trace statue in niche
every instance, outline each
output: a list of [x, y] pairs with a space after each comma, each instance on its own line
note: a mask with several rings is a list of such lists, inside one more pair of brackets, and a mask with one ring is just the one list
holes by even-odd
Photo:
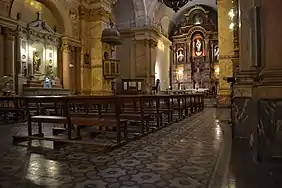
[[54, 79], [54, 77], [53, 64], [52, 60], [49, 60], [49, 64], [48, 64], [46, 76], [50, 77], [48, 78], [50, 79]]
[[194, 46], [195, 44], [195, 55], [198, 56], [202, 56], [203, 54], [203, 47], [202, 40], [200, 38], [196, 38], [198, 39], [195, 39]]
[[181, 63], [184, 61], [184, 57], [183, 50], [181, 47], [179, 50], [178, 48], [177, 55], [177, 60], [180, 64]]
[[84, 63], [86, 64], [90, 64], [90, 57], [88, 53], [86, 52], [84, 55]]
[[40, 52], [34, 52], [33, 57], [33, 72], [35, 73], [39, 73], [39, 69], [41, 64], [41, 59], [39, 53]]
[[219, 60], [219, 48], [217, 45], [214, 49], [214, 60], [217, 61]]

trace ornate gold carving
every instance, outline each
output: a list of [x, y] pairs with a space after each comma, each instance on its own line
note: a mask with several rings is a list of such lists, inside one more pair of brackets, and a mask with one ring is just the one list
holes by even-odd
[[71, 47], [66, 40], [63, 40], [61, 46], [61, 51], [68, 52], [71, 50]]
[[187, 35], [190, 39], [195, 31], [196, 32], [200, 31], [204, 36], [204, 38], [208, 38], [208, 34], [205, 28], [204, 28], [200, 26], [196, 26], [192, 27], [188, 32]]

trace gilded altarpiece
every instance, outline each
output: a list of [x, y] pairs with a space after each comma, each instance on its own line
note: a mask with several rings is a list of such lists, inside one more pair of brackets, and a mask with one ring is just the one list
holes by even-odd
[[214, 92], [217, 84], [216, 71], [216, 65], [218, 61], [217, 30], [217, 16], [215, 11], [207, 7], [195, 6], [187, 11], [184, 17], [174, 29], [172, 35], [173, 46], [172, 50], [173, 50], [172, 74], [172, 85], [173, 89], [189, 89], [206, 88]]

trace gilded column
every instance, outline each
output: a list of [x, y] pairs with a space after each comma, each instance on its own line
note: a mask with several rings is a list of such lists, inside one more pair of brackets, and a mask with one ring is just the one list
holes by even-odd
[[229, 12], [232, 8], [232, 0], [218, 0], [218, 30], [219, 52], [219, 66], [220, 70], [219, 79], [219, 87], [217, 99], [217, 103], [218, 107], [225, 107], [230, 106], [230, 99], [231, 91], [229, 83], [226, 80], [227, 77], [232, 77], [233, 75], [233, 67], [232, 60], [234, 52], [232, 51], [234, 50], [233, 45], [233, 33], [230, 29], [229, 26], [231, 22], [229, 17], [228, 14]]
[[81, 87], [81, 47], [76, 47], [76, 55], [75, 53], [76, 64], [75, 62], [76, 67], [75, 72], [76, 70], [76, 89], [75, 93], [78, 94], [80, 94], [82, 92]]
[[[109, 27], [111, 17], [111, 13], [109, 11], [102, 7], [101, 7], [97, 9], [90, 9], [89, 11], [88, 28], [88, 33], [87, 37], [88, 45], [90, 53], [91, 75], [91, 93], [94, 94], [111, 94], [111, 85], [109, 81], [104, 79], [103, 70], [103, 59], [104, 55], [103, 44], [101, 40], [103, 30]], [[101, 2], [100, 6], [103, 6], [102, 2]]]
[[88, 28], [89, 34], [88, 39], [90, 51], [90, 55], [91, 73], [91, 93], [94, 94], [101, 94], [103, 91], [103, 49], [102, 51], [103, 47], [101, 40], [102, 31], [103, 29], [102, 22], [98, 20], [91, 20], [88, 24]]
[[68, 39], [63, 37], [62, 40], [62, 44], [61, 48], [62, 54], [62, 76], [63, 88], [68, 89], [70, 89], [70, 76], [69, 78], [70, 70], [70, 48], [69, 44]]

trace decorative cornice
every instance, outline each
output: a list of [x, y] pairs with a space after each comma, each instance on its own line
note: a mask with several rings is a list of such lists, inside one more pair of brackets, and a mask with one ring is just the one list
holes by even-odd
[[85, 6], [80, 6], [79, 9], [79, 15], [81, 19], [89, 21], [104, 21], [108, 22], [109, 20], [114, 21], [112, 14], [104, 8], [102, 7], [92, 9], [84, 7]]
[[234, 56], [232, 55], [219, 55], [219, 60], [229, 60], [233, 59]]

